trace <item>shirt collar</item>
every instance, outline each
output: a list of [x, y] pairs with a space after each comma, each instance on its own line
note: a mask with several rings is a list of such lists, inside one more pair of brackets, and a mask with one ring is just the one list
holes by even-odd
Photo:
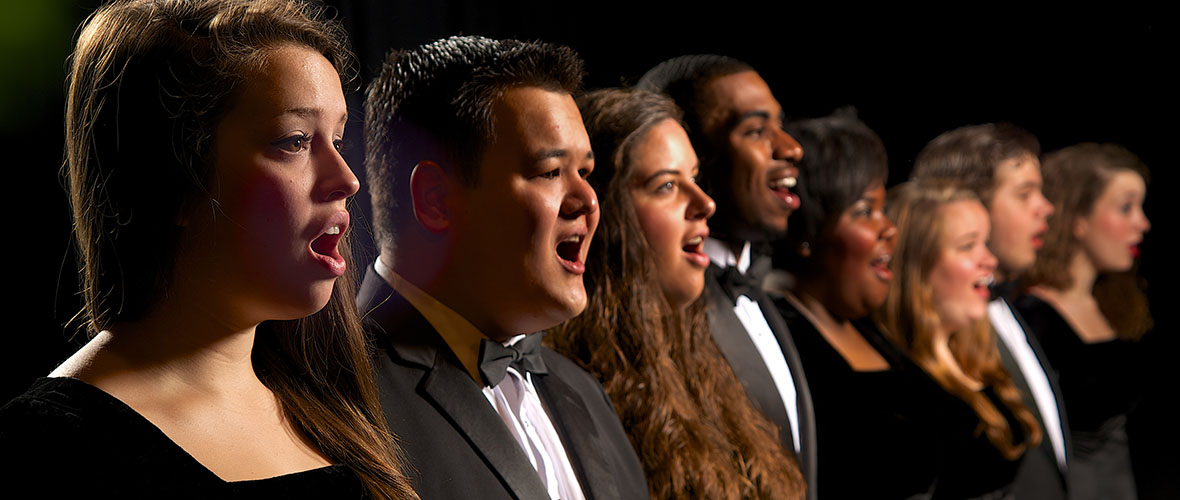
[[[392, 288], [403, 296], [435, 329], [459, 360], [466, 371], [477, 383], [483, 385], [479, 373], [480, 343], [487, 338], [481, 331], [460, 314], [438, 300], [403, 277], [384, 263], [380, 256], [374, 265], [376, 271]], [[524, 333], [510, 338], [504, 345], [509, 347], [524, 338]]]
[[704, 243], [703, 250], [714, 264], [722, 268], [737, 267], [739, 272], [744, 274], [749, 267], [751, 262], [750, 253], [751, 245], [749, 241], [743, 242], [740, 255], [735, 256], [728, 244], [720, 240], [712, 238], [707, 238]]

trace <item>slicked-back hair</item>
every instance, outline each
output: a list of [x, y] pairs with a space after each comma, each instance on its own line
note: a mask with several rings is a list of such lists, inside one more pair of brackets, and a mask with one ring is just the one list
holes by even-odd
[[496, 133], [492, 117], [493, 106], [506, 90], [519, 87], [538, 87], [552, 91], [573, 94], [580, 88], [583, 75], [583, 63], [572, 49], [547, 43], [492, 39], [474, 36], [454, 36], [409, 50], [394, 50], [389, 53], [380, 73], [367, 89], [365, 107], [366, 174], [372, 201], [376, 241], [384, 249], [392, 249], [399, 229], [411, 222], [409, 179], [414, 166], [423, 161], [434, 161], [472, 187], [479, 182], [479, 162]]
[[995, 172], [998, 166], [1006, 160], [1028, 156], [1038, 158], [1041, 152], [1040, 145], [1035, 136], [1020, 127], [1007, 123], [990, 123], [962, 127], [939, 135], [925, 146], [917, 155], [911, 177], [917, 179], [930, 178], [953, 179], [965, 187], [973, 191], [988, 208], [995, 188]]
[[823, 251], [843, 213], [860, 199], [867, 190], [876, 185], [884, 186], [888, 173], [886, 149], [877, 135], [851, 112], [841, 112], [830, 116], [790, 123], [784, 129], [799, 142], [807, 153], [796, 165], [801, 181], [795, 190], [800, 199], [800, 206], [791, 216], [786, 239], [775, 243], [775, 265], [796, 274], [825, 271], [814, 267], [814, 262], [801, 257], [797, 250], [806, 242], [814, 253]]
[[594, 151], [599, 155], [590, 181], [601, 199], [601, 221], [586, 260], [587, 310], [562, 324], [547, 338], [555, 348], [597, 377], [602, 383], [643, 462], [651, 498], [742, 498], [791, 499], [803, 497], [804, 483], [792, 454], [782, 448], [775, 425], [754, 407], [710, 335], [706, 316], [707, 300], [703, 294], [683, 310], [672, 310], [656, 277], [656, 263], [637, 216], [631, 194], [636, 166], [634, 149], [646, 139], [653, 127], [669, 119], [678, 121], [679, 111], [668, 97], [645, 91], [606, 89], [579, 97], [578, 102]]
[[702, 177], [707, 191], [713, 192], [712, 185], [723, 185], [712, 181], [712, 176], [729, 176], [729, 169], [704, 168], [718, 163], [719, 145], [713, 143], [714, 138], [708, 137], [702, 123], [703, 94], [706, 87], [716, 79], [738, 73], [755, 70], [746, 63], [730, 57], [718, 55], [684, 55], [667, 60], [657, 65], [644, 74], [636, 85], [636, 88], [665, 94], [672, 98], [683, 111], [686, 129], [702, 164]]

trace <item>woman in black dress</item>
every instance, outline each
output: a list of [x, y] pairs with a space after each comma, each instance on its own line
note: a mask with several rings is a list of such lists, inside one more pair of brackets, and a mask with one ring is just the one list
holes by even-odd
[[587, 259], [585, 279], [589, 300], [585, 312], [559, 327], [550, 338], [557, 349], [601, 379], [642, 461], [653, 498], [802, 499], [805, 485], [791, 453], [782, 449], [774, 424], [753, 406], [710, 335], [702, 292], [709, 259], [702, 247], [708, 232], [706, 220], [714, 211], [714, 203], [695, 183], [699, 161], [679, 120], [681, 114], [669, 98], [648, 92], [612, 89], [590, 93], [578, 100], [596, 157], [596, 169], [590, 180], [601, 200], [601, 220]]
[[1137, 498], [1126, 427], [1127, 416], [1137, 402], [1144, 382], [1143, 359], [1138, 340], [1152, 327], [1146, 297], [1134, 269], [1140, 241], [1151, 226], [1141, 207], [1146, 193], [1147, 169], [1132, 152], [1113, 144], [1080, 144], [1048, 155], [1042, 168], [1045, 194], [1056, 208], [1036, 263], [1024, 281], [1029, 293], [1014, 304], [1039, 340], [1059, 378], [1068, 415], [1074, 454], [1070, 462], [1071, 498], [1125, 499]]
[[798, 164], [801, 182], [796, 190], [802, 205], [791, 217], [786, 239], [776, 243], [775, 267], [787, 271], [773, 271], [766, 282], [799, 350], [814, 402], [819, 456], [819, 489], [832, 498], [907, 498], [932, 492], [942, 457], [939, 423], [947, 399], [945, 393], [883, 336], [868, 316], [883, 303], [893, 274], [889, 267], [897, 231], [884, 213], [887, 166], [885, 150], [877, 135], [855, 117], [837, 115], [789, 124], [786, 129], [804, 148], [806, 155]]
[[891, 340], [947, 392], [959, 400], [943, 413], [944, 453], [934, 498], [1001, 498], [1006, 495], [1026, 449], [1039, 443], [1042, 435], [1034, 417], [1023, 405], [1019, 391], [1003, 368], [987, 315], [988, 289], [997, 261], [985, 246], [990, 232], [988, 213], [973, 193], [955, 185], [930, 181], [911, 181], [890, 189], [887, 212], [899, 229], [893, 263], [896, 276], [890, 284], [884, 307], [878, 313], [878, 320]]
[[148, 498], [325, 497], [417, 498], [404, 476], [377, 400], [347, 267], [348, 200], [359, 184], [339, 153], [348, 111], [342, 89], [353, 63], [341, 26], [322, 20], [317, 9], [291, 0], [114, 1], [97, 10], [82, 27], [71, 61], [66, 119], [68, 181], [82, 271], [83, 321], [92, 338], [77, 353], [0, 410], [0, 446], [5, 484], [37, 485], [39, 496], [84, 496]]

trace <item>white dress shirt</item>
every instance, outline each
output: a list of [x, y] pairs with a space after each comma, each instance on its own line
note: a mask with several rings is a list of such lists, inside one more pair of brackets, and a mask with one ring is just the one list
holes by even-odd
[[1062, 426], [1056, 398], [1044, 368], [1029, 343], [1026, 333], [1007, 304], [1003, 299], [995, 299], [988, 304], [988, 312], [991, 322], [999, 338], [1012, 354], [1028, 384], [1031, 393], [1044, 422], [1045, 429], [1055, 454], [1058, 465], [1062, 470], [1066, 470], [1066, 459]]
[[[541, 403], [530, 373], [521, 374], [515, 367], [509, 367], [503, 380], [494, 387], [484, 386], [479, 373], [479, 358], [480, 344], [486, 337], [473, 325], [458, 313], [402, 277], [378, 258], [374, 267], [378, 274], [424, 316], [455, 354], [464, 368], [482, 388], [483, 394], [526, 455], [547, 489], [550, 497], [555, 500], [584, 500], [584, 494], [556, 429]], [[523, 334], [514, 337], [503, 345], [510, 346], [524, 338]]]
[[[801, 451], [798, 412], [797, 394], [793, 376], [780, 346], [759, 305], [749, 297], [742, 295], [737, 298], [734, 312], [754, 344], [770, 373], [788, 414], [795, 452]], [[724, 242], [709, 237], [704, 243], [704, 250], [712, 262], [723, 269], [736, 266], [739, 272], [745, 273], [751, 262], [749, 241], [744, 244], [740, 256], [736, 256]]]

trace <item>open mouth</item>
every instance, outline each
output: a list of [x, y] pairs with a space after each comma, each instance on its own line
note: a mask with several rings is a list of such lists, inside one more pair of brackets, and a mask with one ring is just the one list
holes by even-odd
[[977, 279], [973, 284], [974, 291], [981, 296], [986, 298], [990, 298], [990, 292], [989, 288], [994, 282], [994, 278], [992, 274], [988, 274]]
[[797, 195], [790, 190], [797, 185], [797, 176], [789, 169], [784, 169], [780, 174], [768, 182], [768, 187], [772, 192], [788, 209], [793, 210], [798, 208], [800, 203]]
[[346, 232], [348, 224], [346, 212], [341, 212], [342, 215], [335, 216], [324, 231], [310, 242], [309, 249], [312, 257], [323, 265], [335, 276], [342, 276], [347, 269], [347, 264], [339, 251], [338, 244]]
[[563, 266], [569, 271], [576, 274], [580, 274], [584, 273], [585, 265], [582, 261], [582, 244], [586, 235], [580, 234], [574, 234], [558, 242], [556, 249], [556, 253]]
[[1140, 250], [1138, 244], [1132, 244], [1129, 248], [1131, 256], [1134, 258], [1138, 258], [1140, 254]]
[[707, 267], [709, 263], [709, 259], [703, 248], [705, 235], [696, 235], [688, 240], [682, 247], [689, 261], [698, 267], [703, 268]]
[[890, 281], [893, 277], [893, 273], [889, 266], [891, 259], [891, 254], [884, 254], [870, 261], [870, 266], [875, 272], [877, 278], [883, 281]]

